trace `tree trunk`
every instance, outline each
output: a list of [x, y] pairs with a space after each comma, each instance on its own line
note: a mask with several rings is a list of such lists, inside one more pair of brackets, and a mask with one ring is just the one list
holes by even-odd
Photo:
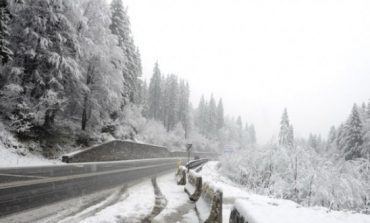
[[57, 112], [57, 109], [48, 109], [47, 111], [46, 109], [45, 115], [44, 122], [43, 126], [48, 129], [49, 128], [51, 128], [54, 124], [55, 117]]
[[86, 94], [84, 98], [84, 103], [82, 115], [81, 122], [81, 129], [84, 131], [86, 128], [87, 123], [88, 119], [87, 112], [87, 108], [88, 104], [87, 106], [88, 97]]
[[[90, 117], [89, 105], [89, 95], [92, 93], [87, 91], [84, 97], [84, 102], [82, 115], [81, 120], [81, 129], [84, 131], [86, 129], [87, 123]], [[95, 69], [93, 63], [91, 62], [88, 68], [86, 82], [86, 86], [90, 87], [90, 86], [93, 82], [93, 77]], [[90, 90], [91, 92], [91, 89]]]

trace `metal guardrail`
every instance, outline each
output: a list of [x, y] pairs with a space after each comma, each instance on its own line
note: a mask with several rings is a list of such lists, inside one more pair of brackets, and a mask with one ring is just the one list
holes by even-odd
[[[187, 179], [184, 181], [192, 185], [194, 191], [188, 191], [186, 190], [190, 190], [185, 186], [185, 190], [189, 194], [189, 199], [195, 202], [201, 202], [206, 204], [209, 208], [209, 213], [203, 213], [204, 218], [200, 219], [206, 223], [222, 223], [222, 215], [223, 195], [223, 191], [217, 188], [209, 182], [203, 182], [202, 177], [191, 170], [187, 175]], [[208, 161], [206, 158], [201, 160], [195, 160], [187, 163], [188, 167], [198, 166]], [[179, 168], [178, 174], [184, 171], [184, 167]]]
[[195, 168], [202, 165], [203, 164], [209, 161], [209, 159], [197, 159], [199, 160], [195, 160], [189, 161], [186, 165], [185, 164], [186, 168], [190, 169]]

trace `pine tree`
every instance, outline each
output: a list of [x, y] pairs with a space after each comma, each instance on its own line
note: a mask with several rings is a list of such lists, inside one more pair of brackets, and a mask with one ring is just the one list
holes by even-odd
[[157, 120], [161, 120], [162, 114], [161, 115], [162, 95], [162, 77], [161, 72], [159, 68], [158, 62], [157, 61], [153, 70], [153, 74], [149, 85], [149, 117]]
[[256, 136], [255, 128], [253, 124], [252, 123], [249, 127], [249, 138], [250, 142], [249, 143], [253, 145], [254, 143], [255, 145], [257, 141]]
[[346, 124], [345, 128], [344, 139], [345, 143], [343, 148], [343, 152], [346, 160], [351, 160], [356, 158], [361, 157], [361, 153], [363, 141], [363, 130], [362, 132], [363, 126], [361, 121], [356, 103], [353, 107], [352, 112]]
[[328, 143], [331, 144], [335, 142], [336, 138], [336, 130], [335, 126], [332, 126], [330, 129], [328, 136]]
[[279, 145], [286, 146], [288, 147], [293, 146], [294, 137], [294, 133], [293, 126], [290, 125], [287, 110], [285, 107], [280, 124], [279, 141]]
[[217, 107], [217, 128], [218, 130], [222, 128], [224, 125], [224, 111], [222, 99], [219, 99], [219, 101]]
[[[81, 72], [77, 61], [79, 50], [78, 42], [75, 28], [73, 24], [78, 24], [77, 18], [66, 16], [78, 11], [75, 6], [75, 1], [67, 0], [33, 0], [25, 2], [23, 6], [17, 11], [18, 15], [14, 17], [15, 19], [13, 29], [14, 36], [12, 41], [17, 47], [14, 53], [14, 61], [12, 70], [21, 71], [16, 73], [16, 77], [13, 77], [22, 85], [24, 98], [22, 103], [27, 103], [32, 108], [34, 113], [42, 113], [43, 126], [48, 128], [53, 126], [56, 115], [61, 109], [63, 104], [67, 103], [71, 97], [76, 97], [71, 93], [81, 89]], [[15, 115], [19, 114], [19, 111], [14, 111]]]
[[236, 119], [236, 123], [239, 129], [242, 129], [243, 128], [243, 124], [241, 116], [238, 116], [237, 121]]
[[342, 123], [338, 128], [336, 132], [336, 138], [335, 142], [337, 147], [339, 151], [342, 151], [345, 143], [345, 125]]
[[240, 147], [241, 149], [244, 144], [248, 144], [249, 139], [248, 138], [249, 133], [244, 130], [243, 132], [243, 124], [241, 116], [238, 116], [237, 121], [236, 119], [237, 135], [237, 139]]
[[189, 99], [190, 95], [189, 84], [183, 80], [180, 80], [179, 86], [178, 113], [178, 118], [182, 125], [184, 129], [185, 133], [185, 138], [187, 138], [189, 134], [190, 119], [189, 110]]
[[178, 83], [177, 76], [172, 74], [167, 78], [166, 83], [167, 83], [165, 91], [165, 96], [167, 100], [166, 107], [165, 106], [167, 117], [165, 118], [166, 122], [165, 124], [167, 131], [170, 131], [174, 129], [177, 123], [178, 119], [177, 115], [178, 103]]
[[113, 0], [111, 4], [112, 18], [112, 24], [109, 26], [113, 34], [117, 35], [118, 39], [118, 45], [123, 51], [126, 57], [123, 73], [125, 80], [125, 92], [132, 102], [138, 97], [134, 94], [137, 92], [138, 82], [138, 77], [141, 76], [141, 63], [140, 54], [134, 43], [131, 32], [130, 23], [127, 11], [123, 5], [122, 0]]
[[2, 65], [7, 64], [8, 62], [12, 60], [13, 53], [10, 47], [9, 39], [10, 35], [9, 27], [10, 17], [10, 13], [8, 7], [8, 1], [6, 0], [1, 0], [0, 3], [0, 61]]
[[207, 103], [203, 95], [202, 96], [199, 103], [196, 114], [196, 125], [197, 125], [199, 129], [201, 134], [206, 135], [207, 133]]
[[[121, 49], [117, 45], [117, 36], [113, 35], [109, 27], [111, 20], [109, 7], [104, 1], [98, 0], [87, 0], [83, 1], [78, 1], [83, 12], [82, 24], [78, 26], [79, 38], [81, 53], [79, 64], [83, 67], [82, 72], [82, 79], [86, 87], [80, 90], [82, 96], [80, 100], [77, 94], [72, 101], [76, 101], [64, 110], [72, 112], [69, 116], [75, 115], [80, 108], [81, 110], [81, 130], [87, 130], [93, 128], [105, 128], [117, 119], [125, 104], [127, 104], [129, 99], [125, 96], [123, 91], [125, 82], [122, 75], [123, 63], [125, 59], [124, 54]], [[115, 127], [109, 127], [113, 133]]]
[[213, 95], [211, 95], [208, 108], [208, 124], [207, 129], [210, 137], [211, 135], [211, 137], [215, 136], [217, 128], [217, 112], [216, 103], [214, 98]]

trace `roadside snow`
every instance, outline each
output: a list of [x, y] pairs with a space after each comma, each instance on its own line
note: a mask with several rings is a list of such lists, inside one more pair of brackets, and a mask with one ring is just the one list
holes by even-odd
[[143, 182], [134, 186], [128, 188], [127, 192], [122, 195], [122, 200], [108, 207], [107, 207], [91, 216], [79, 222], [82, 223], [111, 223], [115, 222], [126, 223], [140, 223], [143, 218], [149, 213], [150, 213], [153, 207], [155, 198], [154, 195], [153, 187], [149, 180]]
[[194, 209], [195, 205], [194, 203], [190, 201], [188, 195], [184, 191], [184, 186], [178, 185], [176, 183], [176, 179], [174, 173], [171, 173], [158, 178], [157, 181], [159, 187], [162, 193], [166, 198], [168, 202], [166, 207], [159, 215], [154, 218], [153, 223], [172, 223], [176, 222], [187, 223], [194, 223], [199, 222], [196, 213]]
[[269, 202], [268, 199], [254, 197], [248, 200], [237, 200], [235, 205], [249, 223], [268, 223], [273, 222], [296, 223], [307, 223], [311, 222], [324, 223], [370, 223], [370, 216], [359, 214], [354, 214], [347, 212], [343, 212], [333, 211], [329, 212], [326, 208], [315, 207], [311, 208], [305, 208], [300, 206], [293, 202], [284, 200], [280, 200], [273, 203]]
[[205, 164], [200, 174], [202, 175], [204, 180], [214, 182], [217, 186], [223, 190], [223, 222], [228, 222], [229, 220], [230, 213], [234, 204], [237, 199], [236, 206], [243, 211], [245, 215], [250, 217], [249, 222], [254, 223], [280, 222], [285, 223], [309, 223], [313, 222], [320, 223], [370, 223], [370, 215], [361, 214], [342, 211], [330, 211], [326, 208], [320, 207], [304, 207], [290, 200], [276, 199], [251, 193], [247, 191], [238, 185], [235, 184], [225, 177], [219, 174], [218, 169], [218, 162], [213, 161]]
[[33, 166], [51, 165], [58, 164], [63, 164], [61, 161], [57, 160], [50, 160], [45, 158], [40, 155], [36, 155], [29, 153], [28, 152], [23, 155], [17, 153], [17, 150], [13, 149], [8, 149], [3, 146], [0, 143], [0, 168], [3, 167], [12, 167]]

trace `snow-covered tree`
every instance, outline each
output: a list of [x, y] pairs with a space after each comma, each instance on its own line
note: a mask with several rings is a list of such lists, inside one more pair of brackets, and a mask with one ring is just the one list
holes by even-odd
[[256, 144], [257, 141], [256, 136], [255, 128], [253, 124], [252, 123], [249, 127], [249, 143], [252, 144]]
[[332, 126], [330, 129], [328, 136], [328, 143], [331, 144], [335, 142], [336, 138], [336, 130], [335, 126]]
[[349, 160], [361, 157], [361, 153], [363, 141], [363, 127], [358, 110], [358, 108], [356, 104], [353, 107], [352, 112], [345, 126], [344, 131], [345, 131], [344, 136], [344, 146], [342, 151], [345, 155], [346, 160]]
[[196, 124], [198, 127], [201, 134], [205, 135], [207, 134], [207, 124], [208, 126], [207, 117], [207, 103], [204, 96], [202, 95], [201, 99], [200, 99], [198, 107], [196, 113]]
[[178, 116], [177, 116], [183, 127], [185, 132], [185, 137], [187, 138], [189, 134], [190, 126], [189, 103], [190, 91], [188, 82], [183, 81], [185, 80], [180, 80], [179, 87], [178, 112]]
[[217, 128], [218, 130], [222, 128], [224, 125], [224, 111], [222, 98], [220, 98], [217, 106]]
[[150, 81], [149, 88], [149, 117], [158, 120], [160, 120], [162, 114], [161, 114], [162, 94], [162, 76], [159, 67], [159, 66], [157, 61], [156, 63], [153, 70], [153, 74]]
[[139, 82], [138, 78], [141, 76], [141, 62], [139, 50], [135, 46], [131, 32], [130, 23], [127, 11], [124, 6], [121, 0], [113, 0], [111, 3], [112, 18], [112, 22], [110, 28], [113, 34], [117, 35], [118, 39], [118, 45], [123, 51], [126, 57], [125, 64], [123, 71], [125, 82], [125, 92], [132, 102], [138, 97], [136, 95]]
[[279, 141], [279, 145], [286, 146], [288, 147], [293, 146], [294, 138], [294, 133], [293, 126], [289, 123], [289, 119], [287, 109], [285, 108], [282, 116], [280, 124]]
[[142, 106], [143, 111], [142, 112], [144, 117], [148, 117], [149, 102], [149, 98], [148, 87], [146, 80], [142, 81], [140, 81], [139, 86], [138, 101], [137, 99], [138, 104]]
[[163, 109], [165, 116], [163, 121], [167, 131], [173, 130], [177, 123], [178, 119], [177, 115], [178, 115], [177, 111], [178, 107], [178, 83], [177, 76], [175, 75], [169, 75], [171, 76], [167, 77], [165, 83], [166, 83], [165, 88], [163, 92], [164, 104]]
[[[30, 0], [24, 2], [23, 6], [17, 11], [17, 16], [14, 15], [12, 44], [17, 46], [14, 51], [14, 61], [12, 65], [12, 77], [15, 82], [19, 83], [23, 90], [23, 99], [21, 103], [26, 104], [36, 112], [41, 118], [44, 127], [48, 128], [53, 126], [56, 115], [71, 98], [76, 96], [72, 93], [81, 89], [81, 70], [77, 60], [79, 55], [80, 49], [74, 24], [79, 23], [73, 20], [80, 18], [66, 16], [69, 14], [78, 14], [75, 1], [67, 0], [52, 0], [48, 1], [42, 0]], [[76, 13], [71, 13], [71, 11], [76, 11]], [[17, 111], [13, 112], [17, 115]]]
[[10, 18], [10, 12], [8, 7], [8, 1], [7, 0], [3, 0], [1, 1], [0, 2], [0, 61], [2, 65], [6, 64], [10, 61], [12, 60], [13, 53], [11, 49], [10, 48], [10, 44], [9, 40], [10, 34], [9, 26]]
[[109, 11], [109, 6], [104, 1], [96, 0], [86, 0], [80, 1], [84, 19], [79, 30], [79, 38], [80, 44], [83, 48], [82, 53], [82, 57], [80, 63], [83, 67], [83, 78], [86, 88], [83, 92], [81, 102], [77, 102], [77, 108], [81, 107], [82, 111], [81, 122], [81, 129], [84, 130], [90, 121], [92, 126], [100, 127], [112, 121], [111, 118], [117, 114], [127, 102], [128, 98], [123, 94], [125, 81], [122, 75], [122, 70], [124, 66], [125, 57], [123, 52], [117, 45], [117, 37], [110, 32], [109, 25], [111, 21]]
[[211, 136], [215, 136], [217, 132], [217, 109], [215, 100], [213, 96], [214, 95], [211, 95], [208, 107], [208, 124], [207, 129], [210, 135]]

